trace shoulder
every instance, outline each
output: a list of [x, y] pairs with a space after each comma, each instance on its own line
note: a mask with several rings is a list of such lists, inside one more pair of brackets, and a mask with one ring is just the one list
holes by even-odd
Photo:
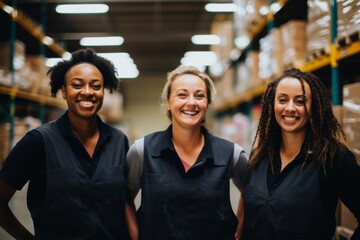
[[110, 125], [105, 123], [102, 123], [103, 131], [108, 131], [114, 135], [125, 135], [121, 130]]
[[[231, 149], [234, 149], [236, 144], [235, 143], [223, 138], [215, 136], [215, 135], [208, 133], [207, 136], [206, 136], [211, 143], [218, 148], [219, 147], [227, 147]], [[238, 146], [240, 147], [239, 144]]]

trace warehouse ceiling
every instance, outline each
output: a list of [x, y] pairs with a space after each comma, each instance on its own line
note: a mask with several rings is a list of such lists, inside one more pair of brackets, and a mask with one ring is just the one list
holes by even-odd
[[[16, 8], [23, 11], [35, 21], [44, 25], [44, 32], [63, 46], [67, 51], [71, 52], [81, 47], [79, 43], [80, 38], [92, 36], [111, 36], [118, 35], [124, 37], [124, 42], [121, 46], [111, 47], [92, 47], [99, 52], [126, 52], [130, 54], [138, 68], [140, 74], [165, 73], [179, 65], [184, 52], [191, 50], [208, 50], [208, 46], [197, 46], [191, 43], [191, 36], [195, 34], [209, 34], [212, 21], [216, 14], [206, 12], [204, 6], [210, 2], [228, 2], [230, 1], [172, 0], [165, 1], [147, 0], [142, 1], [136, 0], [116, 0], [100, 1], [109, 5], [109, 11], [104, 14], [81, 14], [73, 15], [56, 13], [55, 8], [59, 3], [93, 3], [97, 1], [48, 0], [16, 0], [18, 1], [2, 1], [6, 4], [12, 6], [16, 2]], [[27, 54], [39, 54], [44, 52], [40, 47], [39, 42], [27, 32], [17, 25], [16, 38], [25, 42]], [[0, 25], [6, 24], [1, 29], [8, 29], [7, 33], [2, 34], [1, 38], [9, 38], [10, 32], [9, 15], [1, 11]], [[45, 53], [46, 57], [53, 57], [57, 55], [46, 47]]]

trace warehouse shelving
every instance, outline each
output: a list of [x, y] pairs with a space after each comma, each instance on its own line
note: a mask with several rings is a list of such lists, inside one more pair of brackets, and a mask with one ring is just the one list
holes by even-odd
[[0, 120], [10, 123], [9, 135], [10, 137], [10, 142], [9, 147], [13, 146], [14, 136], [14, 123], [15, 117], [19, 114], [17, 111], [19, 102], [26, 101], [32, 104], [36, 104], [38, 109], [37, 116], [42, 123], [46, 122], [46, 113], [49, 109], [64, 110], [66, 106], [65, 102], [63, 100], [52, 98], [48, 95], [43, 95], [38, 93], [26, 91], [18, 88], [14, 85], [14, 77], [15, 75], [13, 63], [14, 47], [16, 36], [16, 23], [23, 29], [26, 31], [38, 41], [41, 45], [40, 52], [43, 47], [47, 47], [59, 56], [64, 56], [66, 50], [61, 45], [57, 43], [50, 37], [45, 34], [41, 25], [40, 25], [33, 20], [24, 12], [17, 9], [13, 6], [9, 6], [0, 0], [0, 11], [9, 17], [10, 21], [9, 30], [10, 28], [10, 48], [9, 71], [13, 85], [14, 86], [0, 86], [0, 94], [2, 102], [4, 102], [0, 107]]
[[[339, 80], [338, 65], [341, 65], [344, 60], [350, 57], [360, 58], [360, 39], [343, 46], [336, 46], [336, 35], [332, 36], [333, 40], [330, 53], [319, 56], [308, 61], [298, 68], [302, 70], [302, 71], [313, 72], [326, 68], [333, 68], [329, 70], [331, 79], [332, 77], [332, 90], [333, 104], [338, 106], [339, 102]], [[251, 103], [255, 99], [259, 99], [266, 89], [267, 83], [273, 80], [273, 78], [265, 80], [259, 85], [249, 88], [244, 93], [238, 94], [219, 103], [212, 108], [215, 113], [219, 113], [221, 115], [222, 112], [232, 112], [228, 109], [236, 109], [239, 105]], [[256, 41], [256, 36], [261, 32], [269, 30], [274, 16], [269, 16], [261, 18], [257, 23], [257, 26], [253, 26], [254, 31], [251, 31], [252, 41]], [[281, 4], [284, 8], [289, 1], [283, 1]], [[251, 48], [252, 42], [244, 50], [244, 52]], [[336, 4], [332, 4], [332, 9], [336, 9]], [[233, 67], [237, 63], [232, 63], [229, 67]], [[331, 21], [331, 24], [336, 24], [336, 21]], [[332, 26], [333, 29], [336, 29], [336, 26]]]

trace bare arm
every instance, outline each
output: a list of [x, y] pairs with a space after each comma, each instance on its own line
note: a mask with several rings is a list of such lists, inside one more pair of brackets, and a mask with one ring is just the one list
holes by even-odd
[[[241, 239], [241, 235], [243, 227], [244, 219], [244, 204], [242, 195], [240, 194], [238, 205], [237, 212], [238, 225], [235, 234], [235, 240], [239, 240]], [[243, 192], [243, 189], [240, 191]]]
[[31, 240], [35, 239], [33, 235], [20, 223], [11, 210], [8, 204], [10, 200], [14, 194], [16, 190], [13, 188], [9, 186], [1, 180], [0, 181], [0, 226], [7, 232], [16, 239], [23, 240]]
[[136, 208], [134, 202], [134, 200], [137, 194], [132, 192], [133, 193], [129, 193], [130, 198], [125, 205], [125, 208], [126, 218], [129, 230], [130, 236], [132, 240], [136, 240], [139, 239], [139, 230], [137, 221], [136, 216]]

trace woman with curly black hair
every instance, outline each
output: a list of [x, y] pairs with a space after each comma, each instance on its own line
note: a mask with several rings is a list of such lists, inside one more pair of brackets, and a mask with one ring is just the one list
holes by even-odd
[[[260, 240], [285, 239], [283, 240], [312, 239], [332, 240], [335, 230], [335, 214], [339, 197], [353, 213], [358, 220], [360, 216], [360, 187], [352, 187], [360, 181], [360, 167], [357, 163], [354, 155], [348, 148], [345, 141], [345, 135], [332, 110], [332, 105], [327, 90], [323, 84], [315, 75], [295, 69], [287, 70], [277, 81], [269, 83], [262, 99], [262, 111], [249, 162], [249, 173], [244, 196], [244, 222], [243, 239]], [[351, 239], [360, 239], [360, 231], [358, 227]]]
[[[97, 114], [101, 107], [103, 102], [105, 87], [111, 92], [117, 89], [118, 81], [115, 75], [116, 71], [112, 63], [106, 59], [99, 56], [91, 49], [82, 49], [73, 53], [71, 59], [60, 62], [49, 70], [50, 78], [51, 94], [54, 98], [59, 90], [67, 103], [68, 110], [58, 119], [28, 132], [17, 144], [8, 156], [0, 173], [0, 225], [16, 239], [82, 239], [129, 239], [125, 210], [125, 198], [126, 154], [129, 147], [127, 138], [124, 133], [104, 123]], [[35, 237], [16, 219], [8, 205], [16, 190], [20, 190], [29, 180], [28, 207], [34, 223]]]

